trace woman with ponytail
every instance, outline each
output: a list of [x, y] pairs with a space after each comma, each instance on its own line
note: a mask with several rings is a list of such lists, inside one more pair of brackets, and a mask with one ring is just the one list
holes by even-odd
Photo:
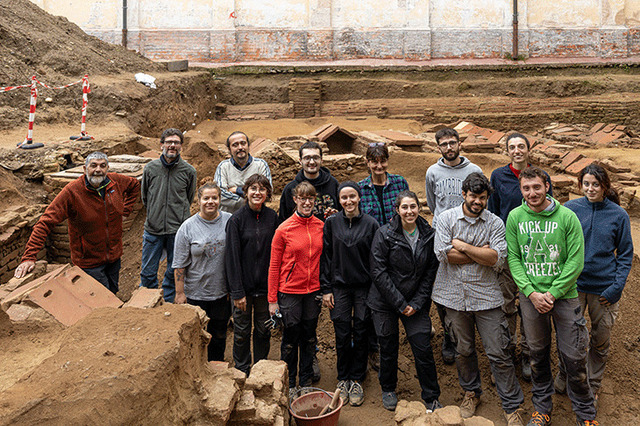
[[[590, 385], [593, 391], [596, 403], [609, 351], [611, 330], [618, 313], [619, 301], [631, 268], [633, 253], [633, 246], [630, 229], [630, 221], [627, 212], [620, 206], [617, 192], [612, 188], [608, 174], [602, 166], [592, 163], [579, 173], [579, 182], [585, 197], [569, 201], [564, 205], [573, 211], [581, 222], [585, 243], [585, 253], [584, 268], [577, 281], [577, 286], [583, 314], [588, 311], [591, 321], [590, 343], [587, 364]], [[562, 365], [554, 384], [557, 392], [563, 393], [566, 387], [566, 376]]]

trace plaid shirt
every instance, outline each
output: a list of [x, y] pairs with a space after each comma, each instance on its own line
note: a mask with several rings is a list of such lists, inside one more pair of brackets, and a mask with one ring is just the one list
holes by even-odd
[[369, 214], [377, 220], [380, 225], [387, 223], [391, 220], [395, 212], [394, 204], [398, 194], [403, 191], [410, 189], [405, 178], [399, 175], [387, 173], [387, 181], [383, 191], [383, 206], [381, 207], [378, 197], [370, 176], [364, 179], [359, 182], [362, 194], [360, 204], [362, 212]]

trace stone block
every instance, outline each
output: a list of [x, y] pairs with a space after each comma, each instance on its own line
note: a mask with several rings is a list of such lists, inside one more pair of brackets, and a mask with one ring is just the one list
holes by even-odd
[[554, 175], [556, 176], [551, 176], [551, 182], [554, 190], [557, 188], [565, 188], [570, 186], [574, 183], [571, 177], [566, 175]]
[[605, 123], [597, 123], [589, 130], [588, 134], [590, 135], [595, 133], [603, 129], [606, 125]]
[[174, 72], [187, 71], [189, 67], [189, 61], [186, 59], [182, 60], [165, 61], [164, 64], [166, 67], [167, 71], [172, 72]]
[[31, 321], [41, 321], [52, 320], [53, 318], [50, 314], [43, 309], [37, 306], [33, 306], [29, 304], [12, 304], [7, 310], [7, 314], [12, 322]]
[[585, 157], [581, 154], [580, 153], [575, 151], [571, 151], [566, 155], [562, 158], [561, 166], [561, 170], [564, 170], [569, 166], [575, 162]]
[[565, 169], [566, 173], [576, 176], [578, 175], [583, 168], [597, 160], [591, 158], [584, 158], [572, 164], [568, 167]]
[[465, 419], [464, 420], [464, 426], [494, 426], [495, 424], [494, 422], [490, 420], [483, 417], [477, 416], [473, 416], [473, 417]]
[[256, 396], [260, 397], [275, 396], [273, 392], [280, 393], [284, 392], [285, 388], [284, 384], [288, 379], [287, 365], [284, 361], [261, 360], [252, 367], [250, 374], [245, 383], [245, 390], [250, 390], [254, 392]]
[[421, 402], [417, 401], [412, 401], [400, 400], [397, 405], [395, 412], [394, 419], [397, 425], [410, 424], [414, 423], [420, 419], [426, 419], [426, 413], [425, 406]]
[[232, 414], [231, 419], [232, 422], [248, 422], [251, 418], [255, 416], [256, 410], [256, 400], [253, 391], [243, 390], [241, 395]]
[[133, 293], [129, 301], [125, 303], [123, 307], [129, 307], [145, 309], [152, 308], [159, 306], [163, 304], [163, 289], [155, 289], [142, 287], [138, 287]]
[[435, 411], [434, 414], [439, 419], [440, 423], [437, 423], [443, 426], [464, 426], [465, 424], [460, 412], [460, 408], [457, 406], [447, 406], [443, 408]]
[[600, 164], [606, 169], [611, 172], [616, 173], [627, 173], [631, 171], [632, 170], [628, 167], [620, 165], [610, 159], [605, 159], [600, 161]]

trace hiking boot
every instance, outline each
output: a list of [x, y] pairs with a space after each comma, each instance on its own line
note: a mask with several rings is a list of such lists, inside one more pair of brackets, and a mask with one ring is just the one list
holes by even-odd
[[531, 367], [530, 360], [529, 356], [522, 354], [521, 357], [521, 369], [522, 377], [526, 382], [530, 382], [531, 380]]
[[450, 336], [449, 333], [445, 332], [443, 339], [442, 354], [443, 362], [448, 365], [454, 364], [455, 362], [456, 351]]
[[398, 402], [397, 396], [395, 392], [384, 392], [383, 390], [382, 395], [382, 400], [384, 408], [388, 410], [393, 411], [395, 410]]
[[480, 401], [479, 395], [478, 397], [475, 392], [471, 391], [466, 391], [463, 400], [460, 406], [460, 411], [462, 418], [468, 418], [473, 416]]
[[349, 401], [351, 406], [359, 406], [363, 404], [364, 398], [364, 393], [363, 389], [361, 385], [358, 381], [352, 381], [351, 386], [349, 392]]
[[531, 418], [527, 424], [527, 426], [546, 426], [550, 425], [551, 421], [550, 420], [550, 416], [534, 411]]
[[564, 394], [566, 393], [567, 383], [567, 379], [566, 374], [559, 372], [556, 376], [554, 380], [554, 387], [556, 394]]
[[577, 419], [577, 423], [576, 421], [577, 426], [599, 426], [599, 422], [598, 422], [595, 420], [581, 420]]
[[426, 409], [426, 413], [431, 413], [438, 409], [439, 409], [443, 408], [442, 404], [436, 399], [431, 402], [432, 403], [426, 403], [425, 401]]
[[337, 389], [339, 389], [340, 394], [340, 398], [342, 401], [343, 405], [347, 404], [348, 403], [350, 398], [349, 393], [350, 388], [352, 383], [348, 380], [340, 380], [337, 385]]
[[518, 409], [511, 413], [504, 412], [504, 416], [507, 422], [507, 426], [524, 426], [524, 425], [522, 417], [521, 409]]
[[315, 383], [319, 382], [321, 379], [321, 374], [319, 365], [319, 361], [317, 357], [317, 353], [315, 353], [313, 359], [312, 366], [313, 374], [312, 378], [312, 382]]
[[374, 352], [369, 352], [368, 357], [368, 361], [370, 368], [371, 368], [377, 372], [380, 368], [380, 362], [379, 351], [372, 351]]

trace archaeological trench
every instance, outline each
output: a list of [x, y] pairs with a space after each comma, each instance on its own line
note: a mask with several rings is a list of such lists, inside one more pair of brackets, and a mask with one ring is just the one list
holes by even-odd
[[[43, 149], [18, 152], [13, 139], [26, 125], [20, 98], [0, 98], [4, 118], [0, 125], [0, 248], [0, 424], [289, 424], [286, 367], [279, 360], [279, 336], [273, 338], [269, 360], [256, 364], [248, 378], [225, 363], [206, 363], [206, 320], [196, 308], [161, 303], [158, 292], [137, 293], [142, 229], [145, 213], [140, 202], [125, 223], [123, 267], [118, 298], [98, 307], [88, 302], [86, 314], [70, 319], [38, 299], [38, 288], [51, 284], [64, 289], [80, 275], [71, 268], [66, 223], [56, 227], [40, 253], [37, 271], [27, 280], [11, 279], [31, 230], [49, 201], [79, 172], [84, 157], [96, 148], [108, 153], [116, 171], [139, 177], [145, 163], [159, 154], [157, 139], [163, 127], [177, 127], [187, 131], [183, 157], [197, 168], [199, 178], [212, 175], [218, 162], [227, 157], [224, 141], [231, 130], [244, 130], [252, 140], [251, 153], [270, 162], [275, 192], [272, 205], [277, 207], [280, 191], [298, 170], [297, 149], [306, 139], [321, 142], [325, 150], [325, 164], [339, 180], [363, 178], [367, 173], [363, 154], [369, 142], [385, 142], [391, 149], [390, 172], [403, 174], [424, 203], [424, 172], [438, 157], [433, 134], [443, 126], [455, 126], [463, 137], [463, 152], [487, 174], [507, 162], [503, 137], [514, 129], [530, 136], [533, 162], [550, 172], [555, 194], [561, 202], [580, 196], [576, 176], [583, 167], [597, 160], [608, 169], [633, 222], [634, 240], [639, 236], [640, 200], [636, 192], [640, 184], [640, 69], [635, 66], [514, 66], [462, 68], [234, 67], [173, 73], [155, 69], [159, 88], [152, 91], [123, 74], [107, 73], [93, 80], [88, 122], [95, 135], [94, 141], [68, 142], [59, 127], [73, 129], [79, 101], [70, 94], [58, 94], [39, 111], [36, 133], [47, 139]], [[366, 405], [342, 409], [340, 424], [504, 424], [496, 391], [492, 386], [486, 357], [480, 356], [484, 394], [478, 418], [462, 423], [453, 406], [440, 415], [427, 416], [420, 411], [418, 385], [408, 344], [402, 340], [399, 367], [401, 405], [395, 414], [382, 409], [376, 375], [372, 371], [365, 380]], [[598, 417], [602, 424], [632, 424], [640, 415], [640, 344], [638, 266], [635, 261], [613, 337], [611, 357]], [[330, 391], [335, 387], [335, 354], [332, 325], [324, 311], [318, 329], [322, 380], [317, 386]], [[444, 405], [457, 406], [462, 399], [455, 368], [443, 364], [435, 350]], [[568, 398], [555, 395], [554, 425], [574, 424]], [[525, 411], [531, 413], [530, 384], [524, 383]], [[441, 344], [442, 334], [436, 323], [435, 348]], [[231, 361], [231, 331], [227, 343], [226, 360]], [[430, 219], [426, 204], [421, 212]]]

